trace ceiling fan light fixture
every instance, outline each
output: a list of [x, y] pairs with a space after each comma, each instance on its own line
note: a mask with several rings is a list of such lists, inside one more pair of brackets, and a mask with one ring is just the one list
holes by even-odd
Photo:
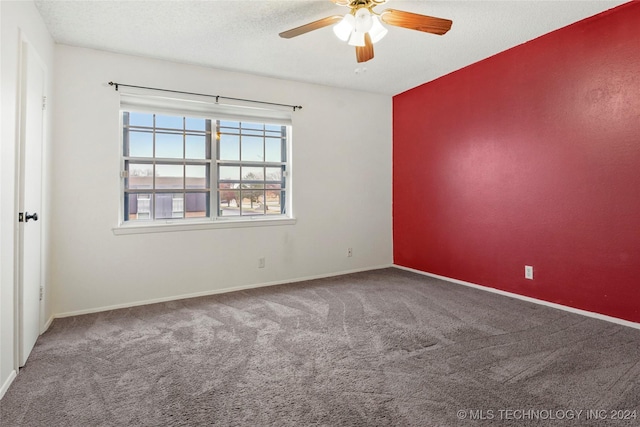
[[364, 33], [368, 32], [371, 28], [373, 24], [372, 16], [370, 10], [366, 8], [359, 8], [356, 12], [354, 17], [355, 21], [355, 29], [360, 32]]
[[349, 39], [348, 44], [352, 46], [357, 46], [361, 47], [365, 46], [365, 32], [361, 32], [356, 30], [353, 30]]
[[349, 40], [350, 36], [352, 32], [355, 27], [355, 20], [354, 16], [349, 13], [344, 16], [344, 17], [338, 24], [334, 25], [333, 29], [334, 33], [340, 40], [345, 41]]
[[369, 34], [371, 38], [371, 42], [374, 44], [381, 40], [388, 32], [388, 30], [381, 23], [378, 17], [374, 15], [372, 18], [373, 22], [370, 31], [369, 29]]

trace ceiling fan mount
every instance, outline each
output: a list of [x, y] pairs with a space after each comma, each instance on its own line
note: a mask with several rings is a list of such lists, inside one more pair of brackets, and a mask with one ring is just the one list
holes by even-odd
[[386, 3], [387, 0], [330, 0], [334, 3], [341, 6], [347, 6], [351, 8], [369, 7], [373, 7], [381, 4]]
[[356, 58], [358, 63], [371, 60], [374, 56], [373, 45], [384, 37], [389, 30], [381, 23], [443, 36], [452, 27], [452, 21], [447, 19], [439, 18], [393, 9], [386, 9], [378, 13], [373, 8], [383, 4], [388, 0], [329, 0], [337, 5], [348, 7], [349, 11], [345, 16], [334, 15], [279, 33], [280, 37], [287, 38], [295, 37], [317, 29], [332, 25], [336, 36], [356, 48]]

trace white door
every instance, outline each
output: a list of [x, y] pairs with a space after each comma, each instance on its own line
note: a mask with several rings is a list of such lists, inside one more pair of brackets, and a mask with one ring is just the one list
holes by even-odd
[[21, 67], [20, 122], [19, 206], [22, 222], [19, 222], [18, 240], [19, 244], [18, 253], [19, 274], [18, 278], [19, 346], [19, 365], [23, 367], [40, 333], [41, 246], [41, 220], [37, 217], [41, 214], [42, 194], [42, 168], [43, 122], [45, 75], [44, 67], [29, 43], [23, 41], [21, 47], [22, 60]]

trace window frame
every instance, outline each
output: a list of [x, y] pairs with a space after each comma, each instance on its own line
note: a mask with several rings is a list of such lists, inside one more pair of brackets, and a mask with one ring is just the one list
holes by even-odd
[[[292, 180], [292, 122], [285, 120], [274, 119], [268, 115], [245, 115], [242, 107], [232, 107], [236, 114], [229, 114], [229, 108], [219, 114], [208, 103], [203, 110], [181, 109], [179, 105], [168, 110], [165, 106], [142, 105], [138, 106], [129, 104], [123, 105], [122, 101], [119, 110], [119, 162], [120, 172], [118, 225], [112, 229], [115, 235], [173, 231], [181, 231], [202, 229], [287, 225], [296, 223], [293, 213]], [[209, 177], [207, 188], [196, 192], [208, 194], [207, 203], [208, 217], [188, 218], [183, 214], [182, 218], [153, 219], [149, 220], [126, 220], [125, 210], [128, 204], [126, 200], [129, 190], [126, 186], [126, 162], [141, 160], [125, 154], [125, 143], [124, 112], [128, 112], [180, 116], [184, 118], [199, 118], [211, 121], [211, 136], [208, 140], [209, 146], [205, 148], [210, 154], [208, 159], [196, 160], [196, 163], [209, 165]], [[282, 168], [281, 185], [281, 214], [272, 214], [264, 213], [252, 215], [221, 215], [219, 167], [232, 164], [236, 165], [255, 165], [263, 168], [276, 166]], [[284, 161], [274, 162], [260, 161], [256, 162], [242, 161], [229, 161], [220, 159], [220, 123], [229, 121], [257, 123], [286, 127], [286, 134], [282, 140]], [[184, 150], [182, 159], [171, 159], [165, 163], [161, 157], [159, 164], [174, 164], [189, 165], [192, 159], [186, 159]], [[154, 184], [151, 191], [136, 190], [132, 193], [151, 194], [152, 199], [157, 193], [173, 193], [169, 189], [158, 192]], [[156, 164], [155, 150], [153, 156], [143, 159], [147, 162]], [[267, 176], [262, 181], [264, 185], [263, 194], [266, 199]], [[187, 183], [183, 180], [183, 188], [173, 192], [186, 192]], [[263, 135], [263, 151], [265, 143], [267, 137]], [[180, 132], [189, 133], [183, 128]]]
[[[138, 220], [127, 219], [130, 201], [127, 195], [148, 195], [149, 203], [149, 219], [139, 221], [158, 222], [186, 219], [186, 213], [183, 208], [181, 217], [173, 216], [173, 206], [171, 212], [171, 217], [163, 218], [155, 218], [159, 196], [179, 193], [183, 194], [183, 204], [189, 194], [205, 194], [208, 200], [211, 196], [211, 185], [212, 181], [211, 172], [213, 168], [212, 153], [212, 132], [210, 119], [202, 117], [190, 117], [209, 121], [203, 130], [187, 129], [186, 121], [187, 117], [183, 116], [182, 129], [158, 127], [156, 121], [158, 114], [150, 111], [135, 111], [128, 109], [120, 111], [121, 125], [121, 174], [123, 181], [123, 193], [121, 199], [121, 224], [138, 223]], [[157, 135], [180, 135], [182, 140], [182, 157], [163, 157], [157, 155]], [[170, 187], [162, 188], [158, 184], [157, 166], [182, 166], [182, 187]], [[131, 149], [130, 138], [132, 133], [152, 133], [152, 156], [133, 156], [127, 151]], [[152, 170], [150, 188], [136, 188], [128, 187], [127, 183], [133, 178], [130, 174], [131, 168], [126, 165], [150, 165]], [[186, 172], [189, 166], [204, 166], [206, 170], [204, 188], [189, 188], [187, 182], [188, 176]], [[204, 158], [186, 157], [188, 136], [199, 136], [204, 137]], [[125, 114], [132, 113], [153, 114], [153, 121], [152, 126], [131, 125], [125, 122]], [[205, 202], [205, 219], [210, 213], [211, 202]], [[172, 206], [174, 200], [172, 196]]]
[[[223, 121], [216, 120], [216, 166], [215, 170], [218, 175], [216, 181], [218, 214], [221, 210], [221, 194], [223, 190], [230, 191], [239, 191], [241, 196], [243, 192], [254, 192], [262, 190], [264, 213], [254, 216], [259, 217], [269, 217], [286, 216], [288, 209], [287, 202], [288, 184], [288, 141], [291, 127], [286, 128], [284, 139], [283, 136], [267, 135], [276, 131], [267, 130], [267, 126], [274, 126], [287, 127], [283, 125], [274, 125], [263, 123], [262, 136], [262, 153], [264, 161], [243, 160], [243, 148], [242, 137], [261, 137], [255, 134], [256, 130], [251, 130], [241, 126], [237, 127], [222, 126]], [[224, 135], [233, 136], [238, 135], [238, 159], [221, 159], [221, 142]], [[279, 161], [267, 160], [266, 152], [267, 138], [274, 140], [279, 140], [281, 157], [285, 159]], [[280, 191], [279, 197], [281, 210], [281, 214], [268, 214], [267, 191]], [[242, 172], [243, 168], [263, 168], [263, 179], [252, 180], [244, 178]], [[225, 179], [218, 176], [221, 167], [239, 168], [239, 179]], [[280, 180], [267, 180], [267, 168], [274, 169], [280, 169]], [[234, 184], [238, 187], [223, 188], [220, 184]], [[242, 214], [243, 206], [241, 202], [239, 217], [253, 216]], [[223, 129], [237, 129], [239, 132], [224, 132]], [[243, 185], [258, 185], [258, 188], [243, 187]], [[221, 219], [232, 218], [232, 216], [218, 215]], [[274, 185], [279, 187], [268, 188], [269, 185]], [[254, 133], [243, 133], [243, 130]], [[226, 119], [224, 123], [230, 122]]]

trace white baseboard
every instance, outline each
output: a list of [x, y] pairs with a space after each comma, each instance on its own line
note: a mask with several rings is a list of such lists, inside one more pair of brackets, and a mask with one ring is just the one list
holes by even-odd
[[12, 370], [5, 382], [3, 383], [1, 388], [0, 389], [0, 399], [2, 399], [17, 375], [15, 370]]
[[393, 266], [397, 268], [426, 276], [477, 289], [537, 304], [554, 308], [581, 315], [606, 321], [633, 328], [640, 329], [640, 323], [637, 323], [614, 317], [575, 308], [534, 298], [521, 295], [464, 281], [422, 271], [394, 264]]
[[48, 330], [52, 323], [55, 317], [55, 316], [52, 315], [47, 321], [44, 325], [42, 331], [39, 333], [41, 334], [45, 333]]
[[99, 307], [83, 310], [74, 311], [55, 314], [53, 318], [61, 318], [113, 310], [166, 302], [199, 297], [232, 292], [251, 289], [299, 282], [339, 276], [349, 274], [380, 269], [394, 267], [391, 263], [383, 265], [337, 272], [276, 281], [239, 286], [205, 291], [201, 292], [165, 297], [107, 306]]

